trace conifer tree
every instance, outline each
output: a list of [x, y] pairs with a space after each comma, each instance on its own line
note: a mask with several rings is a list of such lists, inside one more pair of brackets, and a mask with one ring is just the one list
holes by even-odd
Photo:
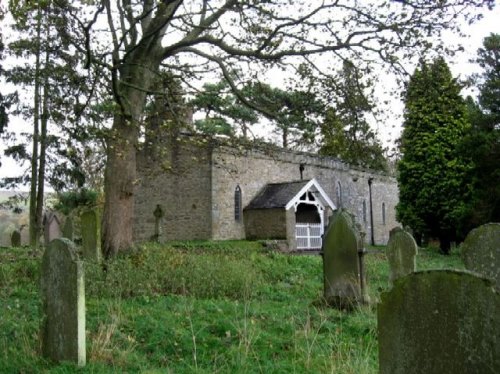
[[460, 86], [452, 76], [448, 66], [443, 58], [439, 57], [430, 63], [422, 61], [413, 74], [407, 86], [405, 97], [404, 125], [401, 141], [402, 158], [398, 164], [398, 181], [400, 193], [397, 215], [399, 221], [413, 229], [418, 234], [439, 238], [441, 250], [445, 254], [449, 253], [451, 241], [456, 239], [457, 230], [467, 213], [467, 202], [471, 195], [470, 173], [472, 168], [471, 162], [459, 153], [459, 143], [470, 127], [467, 121], [465, 102], [460, 95]]

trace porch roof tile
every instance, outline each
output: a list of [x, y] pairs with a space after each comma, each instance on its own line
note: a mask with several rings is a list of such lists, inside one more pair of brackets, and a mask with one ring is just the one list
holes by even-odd
[[260, 209], [281, 208], [285, 208], [289, 201], [293, 199], [310, 180], [303, 180], [299, 181], [280, 183], [275, 183], [267, 184], [250, 202], [245, 209]]

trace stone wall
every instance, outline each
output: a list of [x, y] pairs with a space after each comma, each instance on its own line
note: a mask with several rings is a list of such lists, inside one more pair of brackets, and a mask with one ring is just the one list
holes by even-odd
[[169, 240], [210, 239], [212, 234], [211, 215], [212, 205], [210, 189], [211, 183], [211, 176], [210, 163], [211, 151], [210, 147], [203, 145], [192, 145], [179, 143], [172, 147], [167, 146], [159, 150], [146, 149], [137, 154], [137, 170], [138, 181], [135, 191], [135, 207], [134, 240], [140, 242], [149, 241], [155, 233], [155, 218], [153, 213], [157, 205], [160, 205], [164, 213], [161, 223], [162, 237]]
[[[304, 165], [303, 179], [315, 178], [336, 205], [344, 207], [354, 214], [356, 219], [366, 233], [366, 241], [369, 242], [371, 234], [368, 178], [372, 178], [372, 198], [375, 244], [386, 244], [389, 238], [389, 232], [397, 223], [395, 217], [395, 207], [398, 201], [398, 192], [396, 180], [389, 176], [374, 172], [349, 168], [348, 165], [334, 159], [305, 153], [299, 153], [283, 150], [268, 152], [256, 150], [235, 152], [232, 148], [214, 148], [212, 178], [212, 200], [214, 204], [212, 211], [214, 239], [245, 238], [243, 224], [234, 220], [234, 189], [239, 185], [242, 191], [243, 208], [245, 207], [266, 184], [300, 180], [300, 164]], [[383, 219], [382, 205], [385, 210], [385, 223]]]
[[[371, 237], [369, 191], [368, 179], [372, 178], [372, 193], [374, 237], [376, 244], [387, 244], [390, 229], [397, 225], [395, 218], [395, 206], [398, 200], [397, 180], [389, 176], [369, 171], [354, 169], [335, 159], [308, 154], [276, 149], [270, 150], [244, 150], [219, 146], [211, 146], [201, 142], [195, 145], [181, 142], [172, 147], [166, 146], [159, 151], [144, 150], [138, 154], [138, 183], [136, 188], [134, 237], [136, 241], [147, 241], [153, 236], [155, 219], [153, 213], [157, 204], [161, 205], [165, 213], [162, 230], [165, 239], [221, 239], [242, 239], [246, 238], [244, 219], [235, 220], [235, 191], [238, 185], [241, 189], [242, 207], [246, 206], [266, 184], [300, 180], [300, 164], [304, 166], [303, 179], [316, 179], [334, 203], [347, 209], [354, 214], [366, 234], [366, 242]], [[383, 220], [382, 208], [383, 204], [385, 208], [385, 224]]]
[[273, 209], [258, 209], [246, 210], [244, 213], [244, 217], [246, 232], [246, 237], [249, 239], [287, 239], [287, 218], [285, 209], [279, 208]]

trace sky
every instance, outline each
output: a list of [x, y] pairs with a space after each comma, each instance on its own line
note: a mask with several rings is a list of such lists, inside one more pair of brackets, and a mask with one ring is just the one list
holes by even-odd
[[[454, 76], [460, 79], [465, 79], [469, 77], [474, 73], [480, 73], [482, 69], [477, 65], [470, 61], [476, 57], [477, 50], [482, 46], [482, 40], [492, 32], [500, 33], [500, 0], [496, 0], [496, 8], [492, 11], [485, 10], [483, 19], [472, 25], [464, 25], [464, 30], [469, 36], [469, 37], [458, 40], [464, 47], [464, 51], [458, 54], [452, 59], [446, 59]], [[372, 125], [377, 132], [380, 140], [382, 141], [383, 145], [390, 148], [401, 133], [403, 106], [402, 102], [394, 97], [390, 97], [390, 112], [387, 110], [388, 115], [382, 120], [378, 121], [374, 120]], [[0, 142], [1, 161], [0, 174], [0, 178], [19, 174], [23, 170], [14, 161], [3, 156], [4, 144]], [[19, 122], [23, 121], [18, 118], [11, 118], [9, 127], [14, 128], [19, 126]], [[464, 96], [469, 95], [475, 96], [476, 92], [469, 90], [463, 90]], [[450, 36], [450, 42], [457, 42], [456, 36]], [[383, 80], [386, 86], [388, 81], [384, 78]], [[24, 169], [28, 166], [24, 164]]]

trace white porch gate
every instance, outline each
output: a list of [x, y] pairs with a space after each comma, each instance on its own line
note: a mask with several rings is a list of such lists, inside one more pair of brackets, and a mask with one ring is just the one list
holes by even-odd
[[322, 239], [323, 229], [321, 223], [296, 223], [296, 241], [298, 250], [320, 250], [322, 246]]

